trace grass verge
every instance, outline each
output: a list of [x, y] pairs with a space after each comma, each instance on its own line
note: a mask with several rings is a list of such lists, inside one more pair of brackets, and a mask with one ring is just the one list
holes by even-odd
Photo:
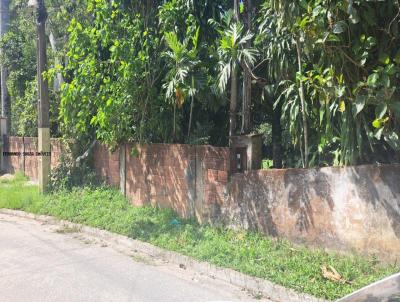
[[[6, 208], [53, 216], [73, 222], [83, 224], [121, 234], [204, 261], [223, 267], [231, 268], [249, 275], [267, 279], [283, 286], [329, 300], [337, 299], [377, 280], [400, 271], [400, 266], [379, 263], [375, 258], [370, 259], [358, 256], [346, 256], [324, 251], [295, 246], [284, 240], [276, 240], [251, 232], [239, 232], [199, 225], [193, 222], [180, 220], [172, 211], [156, 209], [151, 207], [136, 208], [130, 205], [120, 193], [112, 189], [106, 188], [90, 189], [86, 188], [54, 193], [45, 197], [39, 195], [35, 186], [27, 186], [25, 180], [20, 174], [15, 180], [0, 182], [0, 208]], [[327, 280], [321, 274], [322, 265], [334, 267], [348, 283], [340, 283]]]

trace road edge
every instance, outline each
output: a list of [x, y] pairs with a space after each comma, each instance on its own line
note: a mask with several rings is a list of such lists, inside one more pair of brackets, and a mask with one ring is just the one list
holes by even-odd
[[154, 259], [159, 259], [193, 271], [246, 290], [250, 292], [264, 297], [270, 300], [284, 302], [329, 302], [326, 300], [320, 299], [307, 294], [302, 294], [295, 291], [273, 283], [264, 279], [249, 276], [231, 269], [221, 268], [206, 262], [202, 262], [180, 254], [175, 252], [165, 250], [147, 243], [132, 239], [121, 235], [75, 223], [69, 221], [61, 220], [51, 216], [38, 215], [21, 211], [5, 209], [0, 209], [0, 213], [7, 215], [30, 219], [49, 224], [79, 229], [81, 233], [100, 239], [112, 247], [118, 248], [119, 247], [128, 248]]

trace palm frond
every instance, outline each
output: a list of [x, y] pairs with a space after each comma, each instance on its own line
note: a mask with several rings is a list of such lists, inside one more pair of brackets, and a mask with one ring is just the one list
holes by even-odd
[[221, 64], [221, 71], [219, 75], [218, 82], [218, 87], [220, 91], [225, 91], [226, 87], [231, 76], [231, 62], [229, 62], [225, 64]]
[[251, 66], [253, 66], [257, 58], [258, 53], [256, 49], [250, 48], [246, 48], [248, 49], [242, 49], [240, 52], [240, 54], [239, 61], [244, 62], [248, 65]]
[[169, 32], [165, 33], [165, 39], [169, 48], [170, 48], [178, 58], [183, 51], [184, 49], [184, 46], [179, 40], [176, 33], [172, 32]]
[[249, 32], [248, 32], [242, 37], [241, 37], [240, 41], [237, 43], [240, 45], [244, 45], [248, 43], [250, 41], [251, 41], [254, 36], [255, 35]]

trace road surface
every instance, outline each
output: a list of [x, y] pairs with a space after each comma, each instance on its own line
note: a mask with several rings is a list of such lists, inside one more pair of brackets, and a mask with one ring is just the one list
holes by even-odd
[[75, 230], [40, 223], [36, 221], [0, 214], [0, 298], [2, 302], [36, 301], [79, 302], [123, 301], [144, 302], [214, 302], [260, 301], [255, 299], [247, 293], [227, 284], [202, 276], [198, 276], [194, 273], [177, 267], [173, 269], [167, 265], [150, 263], [141, 258], [119, 252], [101, 243], [86, 237]]

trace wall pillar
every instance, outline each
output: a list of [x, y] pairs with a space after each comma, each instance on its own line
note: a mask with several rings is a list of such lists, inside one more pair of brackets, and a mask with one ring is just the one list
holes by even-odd
[[120, 190], [122, 194], [126, 197], [126, 144], [122, 144], [120, 147], [119, 152], [119, 165], [120, 183]]
[[249, 135], [233, 136], [230, 138], [231, 142], [231, 173], [242, 173], [246, 171], [256, 170], [261, 169], [262, 157], [262, 135], [258, 134], [251, 134]]
[[188, 167], [185, 173], [186, 173], [186, 179], [188, 186], [189, 190], [188, 195], [188, 203], [189, 207], [188, 211], [191, 218], [196, 217], [196, 211], [197, 189], [197, 153], [196, 146], [190, 146], [190, 150], [188, 160]]
[[26, 150], [25, 142], [25, 138], [23, 135], [22, 140], [22, 146], [21, 151], [22, 149], [21, 156], [20, 169], [25, 176], [25, 158], [26, 154], [25, 156]]

